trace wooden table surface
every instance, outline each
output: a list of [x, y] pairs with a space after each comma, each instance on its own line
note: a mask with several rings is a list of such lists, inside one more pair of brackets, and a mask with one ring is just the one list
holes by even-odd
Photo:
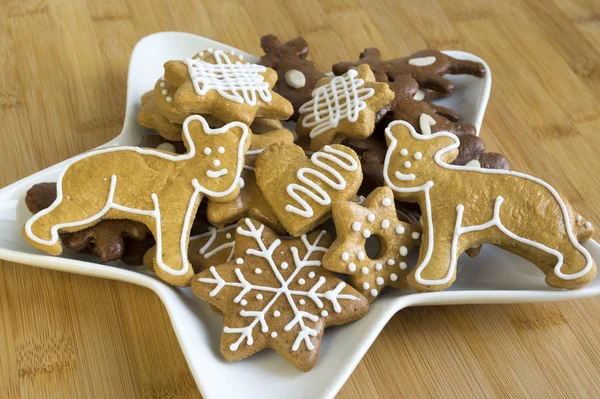
[[[506, 154], [515, 170], [531, 173], [548, 181], [570, 198], [576, 208], [598, 226], [600, 219], [599, 151], [600, 143], [600, 2], [593, 0], [496, 0], [304, 1], [263, 0], [238, 2], [230, 0], [124, 0], [98, 1], [0, 0], [0, 115], [2, 144], [0, 148], [0, 186], [7, 185], [39, 170], [104, 143], [119, 133], [124, 116], [128, 59], [134, 45], [142, 36], [159, 31], [186, 31], [217, 40], [259, 55], [259, 36], [269, 32], [286, 39], [302, 34], [312, 46], [311, 54], [318, 67], [327, 70], [334, 61], [354, 60], [364, 47], [378, 46], [386, 56], [402, 56], [423, 48], [458, 49], [477, 54], [488, 62], [493, 73], [493, 89], [481, 133], [489, 149]], [[151, 291], [127, 284], [38, 269], [2, 261], [0, 268], [0, 391], [5, 398], [65, 397], [196, 398], [200, 396], [159, 299]], [[339, 394], [341, 398], [533, 396], [600, 396], [600, 298], [573, 302], [529, 305], [430, 307], [403, 310], [392, 319]]]

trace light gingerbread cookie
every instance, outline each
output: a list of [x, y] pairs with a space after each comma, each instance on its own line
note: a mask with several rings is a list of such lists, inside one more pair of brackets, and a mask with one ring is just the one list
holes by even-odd
[[375, 127], [375, 116], [378, 111], [388, 105], [394, 99], [394, 94], [386, 83], [375, 82], [375, 78], [368, 65], [364, 64], [350, 70], [342, 76], [334, 77], [327, 77], [320, 80], [312, 93], [312, 99], [301, 106], [299, 110], [300, 116], [297, 123], [296, 132], [301, 136], [309, 136], [311, 140], [311, 150], [317, 151], [328, 144], [341, 142], [344, 138], [363, 139], [371, 135]]
[[175, 141], [182, 141], [181, 132], [182, 127], [180, 123], [172, 122], [160, 112], [154, 98], [154, 91], [149, 91], [142, 96], [141, 101], [142, 104], [138, 113], [138, 123], [142, 126], [157, 131], [164, 139]]
[[[255, 117], [259, 117], [284, 120], [289, 118], [293, 112], [292, 105], [284, 98], [272, 90], [278, 76], [275, 71], [260, 65], [247, 63], [238, 56], [230, 52], [209, 49], [198, 54], [198, 58], [189, 58], [184, 61], [188, 69], [188, 77], [177, 89], [173, 97], [173, 105], [178, 112], [185, 114], [209, 114], [224, 122], [237, 121], [250, 125]], [[180, 63], [165, 64], [165, 68], [180, 68]], [[176, 76], [181, 72], [165, 71], [166, 76]]]
[[238, 222], [235, 237], [234, 260], [218, 266], [214, 266], [193, 277], [192, 290], [195, 295], [221, 310], [224, 314], [223, 331], [221, 338], [221, 352], [228, 361], [237, 361], [254, 354], [266, 348], [272, 348], [300, 370], [309, 371], [317, 362], [323, 330], [328, 326], [345, 324], [362, 317], [368, 311], [368, 302], [361, 294], [321, 266], [321, 259], [332, 239], [324, 231], [316, 231], [295, 239], [283, 239], [265, 226], [250, 219], [244, 219]]
[[397, 121], [391, 123], [385, 131], [389, 146], [384, 165], [384, 179], [398, 200], [419, 203], [422, 212], [423, 230], [418, 264], [408, 277], [409, 284], [417, 291], [438, 291], [449, 287], [456, 278], [457, 259], [465, 250], [487, 243], [499, 246], [529, 260], [543, 271], [548, 285], [559, 288], [575, 289], [587, 285], [596, 276], [596, 264], [589, 253], [579, 242], [590, 238], [593, 232], [591, 224], [575, 214], [570, 205], [552, 186], [538, 178], [523, 173], [499, 169], [485, 169], [475, 166], [450, 165], [458, 153], [459, 140], [454, 134], [443, 132], [426, 135], [417, 134], [408, 122]]
[[[409, 271], [407, 256], [411, 249], [419, 243], [421, 229], [416, 225], [405, 223], [398, 220], [392, 189], [385, 187], [381, 187], [374, 190], [361, 205], [346, 201], [336, 202], [333, 206], [333, 220], [335, 224], [337, 237], [323, 258], [323, 266], [331, 271], [350, 275], [349, 283], [371, 302], [378, 297], [384, 287], [388, 285], [398, 288], [407, 288], [406, 277]], [[367, 243], [371, 245], [378, 244], [378, 252], [370, 258]]]
[[313, 153], [309, 160], [302, 148], [293, 144], [278, 143], [269, 147], [260, 154], [256, 162], [256, 180], [261, 191], [281, 223], [292, 236], [299, 236], [311, 230], [331, 217], [331, 207], [334, 202], [353, 198], [362, 182], [362, 172], [359, 159], [355, 152], [349, 148], [341, 145], [326, 146], [320, 151]]
[[227, 202], [233, 200], [239, 193], [240, 176], [244, 166], [244, 156], [249, 146], [251, 134], [247, 126], [239, 122], [233, 122], [219, 129], [211, 129], [200, 115], [188, 117], [183, 125], [183, 134], [188, 153], [179, 155], [164, 151], [135, 147], [107, 147], [82, 154], [72, 159], [61, 172], [57, 184], [57, 197], [51, 206], [37, 213], [27, 221], [23, 229], [23, 235], [31, 245], [52, 255], [60, 255], [63, 249], [57, 233], [82, 230], [106, 219], [129, 219], [145, 224], [157, 241], [154, 269], [160, 278], [174, 285], [187, 285], [193, 275], [187, 256], [189, 234], [200, 201], [205, 196], [211, 200]]

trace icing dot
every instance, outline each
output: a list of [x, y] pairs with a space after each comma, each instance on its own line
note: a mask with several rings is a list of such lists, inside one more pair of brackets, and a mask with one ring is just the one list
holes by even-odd
[[304, 74], [300, 71], [295, 69], [290, 69], [285, 73], [284, 78], [286, 83], [291, 87], [295, 89], [303, 88], [306, 84], [306, 78]]
[[156, 149], [163, 150], [169, 152], [176, 152], [175, 146], [173, 144], [166, 142], [165, 142], [156, 147]]
[[243, 178], [241, 176], [239, 179], [239, 183], [240, 189], [243, 188], [244, 188], [245, 184], [245, 182]]
[[167, 95], [168, 92], [167, 89], [164, 89], [160, 92], [164, 95]]
[[218, 146], [218, 150], [217, 148], [218, 153], [222, 154], [225, 153], [225, 148], [221, 146], [219, 148]]
[[391, 199], [386, 197], [387, 198], [383, 198], [382, 203], [383, 206], [387, 206], [386, 207], [391, 205], [392, 204], [392, 200]]
[[592, 226], [591, 222], [587, 221], [589, 222], [585, 222], [584, 225], [586, 228], [591, 228]]
[[357, 255], [357, 258], [362, 261], [363, 260], [365, 259], [365, 253], [363, 251], [359, 251]]
[[418, 160], [422, 159], [422, 155], [424, 155], [420, 152], [416, 152], [414, 155], [414, 157], [417, 161]]
[[328, 312], [327, 310], [323, 310], [322, 312], [321, 310], [321, 315], [322, 317], [326, 317], [328, 316]]
[[271, 331], [271, 336], [272, 338], [276, 338], [278, 336], [277, 332], [273, 331], [272, 333]]
[[363, 275], [367, 275], [369, 273], [369, 269], [367, 267], [363, 267], [362, 266], [361, 271]]
[[367, 216], [367, 220], [370, 222], [374, 222], [376, 218], [375, 214], [371, 213]]
[[351, 225], [353, 231], [357, 232], [360, 231], [361, 227], [361, 223], [360, 223], [356, 221], [354, 223], [353, 221], [352, 227]]
[[311, 277], [311, 279], [315, 277], [315, 272], [313, 272], [311, 271], [308, 276], [310, 279]]
[[205, 155], [209, 155], [213, 152], [212, 151], [209, 147], [205, 147], [204, 149], [204, 153]]
[[383, 267], [383, 265], [379, 263], [378, 262], [375, 266], [375, 268], [377, 271], [381, 271]]
[[227, 239], [231, 239], [232, 236], [231, 233], [226, 233], [226, 237]]
[[402, 270], [405, 270], [407, 267], [407, 263], [405, 262], [400, 262], [400, 264], [399, 265]]
[[300, 299], [299, 302], [301, 305], [305, 305], [306, 301], [304, 299]]
[[349, 260], [349, 256], [348, 252], [343, 252], [341, 255], [341, 257], [343, 261], [347, 261]]
[[366, 238], [369, 238], [371, 235], [371, 233], [369, 229], [365, 229], [363, 232], [363, 236]]
[[412, 238], [415, 239], [415, 240], [420, 238], [420, 233], [418, 232], [413, 232], [412, 234]]
[[254, 274], [261, 274], [262, 272], [263, 271], [259, 268], [256, 268], [254, 272], [256, 273]]
[[402, 234], [406, 231], [405, 230], [403, 226], [397, 226], [395, 230], [396, 233], [398, 234]]
[[172, 102], [173, 98], [171, 96], [167, 96], [166, 99], [167, 102], [170, 103]]
[[430, 65], [436, 62], [436, 57], [434, 56], [425, 56], [427, 57], [413, 58], [409, 60], [408, 59], [408, 64], [411, 65], [421, 67]]
[[387, 262], [388, 265], [394, 265], [395, 263], [394, 259], [389, 259]]
[[305, 283], [305, 279], [301, 278], [298, 280], [298, 282], [300, 285], [304, 285]]
[[[161, 81], [160, 86], [161, 87], [163, 87], [163, 89], [166, 85], [164, 81]], [[161, 78], [161, 80], [163, 79], [165, 78]]]
[[213, 162], [213, 164], [216, 168], [217, 167], [221, 165], [221, 161], [217, 159], [216, 158]]
[[370, 286], [368, 282], [364, 282], [363, 284], [363, 288], [364, 290], [368, 290], [370, 287]]
[[402, 256], [406, 256], [407, 255], [408, 251], [407, 247], [403, 246], [401, 246], [399, 251]]
[[377, 277], [376, 282], [379, 285], [383, 285], [384, 283], [384, 279], [381, 277]]
[[287, 262], [282, 262], [281, 264], [281, 268], [284, 270], [286, 270], [288, 267], [289, 266]]
[[390, 225], [390, 224], [389, 220], [386, 219], [382, 220], [381, 225], [381, 226], [383, 229], [387, 229]]
[[247, 300], [243, 299], [242, 299], [240, 303], [242, 306], [246, 306], [247, 304]]
[[281, 311], [275, 310], [273, 314], [273, 316], [277, 318], [278, 317], [280, 317], [281, 313], [279, 312]]
[[256, 296], [257, 301], [258, 300], [262, 300], [263, 299], [263, 295], [260, 293], [259, 292]]
[[413, 99], [417, 101], [422, 101], [425, 97], [425, 93], [423, 90], [419, 89], [418, 89], [416, 93], [414, 94]]
[[356, 271], [356, 265], [354, 263], [350, 263], [348, 266], [349, 271], [353, 272]]
[[405, 161], [404, 165], [406, 168], [410, 168], [412, 165], [410, 161]]
[[581, 215], [577, 215], [576, 217], [576, 221], [579, 222], [582, 220], [582, 216]]
[[404, 148], [400, 150], [400, 154], [404, 156], [408, 155], [408, 150]]
[[236, 264], [238, 264], [239, 265], [244, 263], [244, 260], [241, 258], [237, 258], [236, 260]]
[[397, 281], [398, 279], [398, 275], [394, 273], [393, 272], [390, 276], [391, 281]]
[[161, 78], [160, 76], [160, 81], [163, 82], [165, 81], [165, 79], [163, 75]]
[[372, 297], [373, 296], [377, 296], [378, 295], [378, 291], [375, 289], [371, 289], [370, 293]]

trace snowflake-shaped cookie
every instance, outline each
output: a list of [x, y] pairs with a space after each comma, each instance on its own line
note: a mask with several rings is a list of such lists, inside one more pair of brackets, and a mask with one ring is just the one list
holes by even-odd
[[363, 64], [354, 69], [351, 69], [342, 76], [322, 78], [312, 92], [312, 99], [299, 108], [300, 117], [297, 124], [296, 130], [299, 135], [309, 135], [311, 139], [311, 150], [317, 151], [327, 144], [340, 142], [345, 138], [363, 139], [371, 135], [375, 126], [375, 116], [376, 112], [391, 102], [395, 95], [386, 83], [377, 83], [369, 65]]
[[282, 240], [270, 229], [251, 219], [244, 219], [237, 223], [234, 260], [196, 275], [192, 283], [193, 293], [220, 309], [224, 314], [224, 326], [221, 341], [221, 351], [225, 358], [231, 361], [240, 360], [268, 347], [275, 349], [280, 355], [300, 369], [306, 371], [312, 368], [317, 360], [323, 329], [328, 326], [344, 324], [362, 317], [367, 312], [368, 302], [361, 294], [321, 266], [321, 259], [331, 241], [325, 231], [314, 232], [295, 239]]
[[[350, 284], [365, 295], [369, 301], [373, 301], [386, 285], [402, 288], [407, 288], [406, 279], [408, 272], [407, 255], [420, 238], [420, 228], [416, 225], [401, 222], [397, 218], [393, 192], [389, 187], [381, 187], [374, 190], [361, 205], [346, 201], [337, 202], [333, 206], [333, 218], [336, 228], [337, 238], [330, 247], [323, 259], [324, 266], [329, 270], [350, 275]], [[372, 259], [367, 255], [366, 242], [371, 237], [376, 237], [379, 242], [379, 253]]]
[[[240, 56], [230, 52], [209, 49], [183, 61], [188, 68], [188, 75], [175, 92], [172, 102], [174, 107], [180, 112], [188, 114], [193, 113], [208, 113], [225, 122], [239, 121], [250, 125], [255, 117], [271, 118], [284, 120], [290, 117], [293, 112], [292, 105], [284, 98], [272, 90], [277, 78], [277, 73], [272, 69], [259, 65], [247, 63]], [[181, 63], [165, 63], [165, 75], [169, 80], [181, 75]]]

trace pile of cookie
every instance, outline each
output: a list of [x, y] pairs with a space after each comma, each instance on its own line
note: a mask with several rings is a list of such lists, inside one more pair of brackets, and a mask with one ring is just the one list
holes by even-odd
[[[455, 87], [446, 74], [467, 74], [482, 78], [487, 71], [482, 64], [453, 58], [434, 49], [421, 51], [406, 57], [384, 60], [377, 48], [366, 49], [356, 62], [342, 62], [332, 66], [333, 75], [320, 72], [308, 58], [308, 44], [301, 37], [282, 43], [271, 34], [260, 40], [265, 53], [256, 64], [235, 52], [207, 48], [187, 59], [167, 61], [152, 90], [142, 96], [138, 122], [151, 130], [138, 147], [110, 147], [82, 154], [68, 163], [56, 183], [43, 183], [30, 188], [25, 201], [34, 216], [24, 225], [23, 234], [30, 244], [50, 254], [60, 255], [63, 245], [74, 251], [95, 254], [104, 262], [119, 260], [131, 265], [144, 264], [170, 285], [186, 286], [224, 315], [221, 351], [226, 360], [237, 361], [270, 346], [301, 370], [310, 370], [317, 361], [323, 328], [360, 319], [386, 288], [438, 291], [448, 288], [456, 278], [457, 259], [464, 252], [476, 257], [483, 243], [494, 244], [530, 260], [542, 270], [550, 286], [569, 289], [582, 287], [595, 277], [596, 265], [580, 242], [591, 237], [593, 229], [552, 186], [537, 178], [510, 170], [505, 156], [487, 152], [473, 125], [461, 122], [458, 113], [430, 102], [437, 98], [451, 96]], [[408, 253], [418, 248], [418, 261], [410, 263]]]

